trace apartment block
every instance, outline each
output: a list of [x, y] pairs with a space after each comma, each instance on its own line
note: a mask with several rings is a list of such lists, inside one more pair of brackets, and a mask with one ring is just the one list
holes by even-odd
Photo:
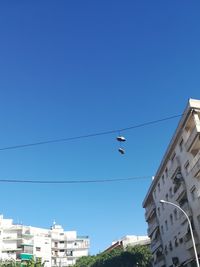
[[113, 251], [111, 250], [118, 248], [122, 248], [126, 249], [126, 247], [131, 246], [133, 247], [137, 245], [145, 246], [149, 246], [150, 244], [150, 238], [147, 236], [139, 236], [131, 235], [127, 235], [117, 240], [113, 241], [111, 245], [103, 252]]
[[51, 229], [47, 229], [21, 225], [22, 224], [14, 224], [12, 219], [4, 219], [2, 214], [0, 217], [0, 259], [4, 261], [7, 260], [12, 260], [24, 263], [28, 260], [32, 259], [39, 260], [43, 263], [45, 267], [50, 267], [57, 266], [61, 267], [74, 265], [77, 259], [83, 256], [87, 256], [89, 249], [89, 240], [88, 236], [78, 237], [76, 231], [65, 231], [61, 226], [54, 223]]
[[194, 249], [187, 218], [181, 210], [170, 204], [160, 203], [161, 199], [175, 204], [185, 211], [189, 217], [192, 224], [193, 231], [198, 254], [200, 257], [200, 100], [190, 99], [174, 134], [147, 193], [143, 203], [145, 210], [145, 218], [148, 224], [148, 235], [151, 239], [151, 249], [153, 256], [153, 267], [196, 266], [194, 254]]
[[77, 232], [75, 231], [64, 231], [62, 227], [61, 226], [54, 223], [54, 224], [51, 229], [52, 252], [52, 266], [70, 266], [75, 264], [77, 259], [83, 256], [88, 256], [89, 246], [89, 237], [87, 236], [77, 236]]

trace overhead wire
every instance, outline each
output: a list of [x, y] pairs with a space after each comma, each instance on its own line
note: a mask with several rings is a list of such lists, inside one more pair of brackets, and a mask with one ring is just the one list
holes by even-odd
[[18, 179], [0, 179], [0, 183], [18, 183], [35, 184], [72, 184], [97, 183], [103, 183], [116, 182], [133, 181], [133, 180], [148, 179], [152, 177], [153, 176], [135, 176], [137, 177], [123, 178], [105, 179], [84, 180], [36, 180]]
[[95, 137], [99, 136], [112, 134], [130, 130], [147, 126], [155, 124], [169, 120], [180, 117], [184, 114], [178, 114], [180, 115], [175, 115], [168, 117], [163, 118], [139, 124], [134, 125], [129, 127], [118, 129], [113, 130], [105, 131], [94, 133], [83, 135], [71, 137], [56, 139], [49, 140], [37, 142], [30, 143], [24, 144], [14, 145], [12, 146], [0, 147], [0, 151], [8, 150], [17, 149], [23, 148], [36, 146], [48, 144], [65, 142], [70, 141], [87, 138]]
[[[151, 121], [140, 124], [138, 124], [128, 127], [114, 130], [106, 131], [95, 133], [66, 138], [56, 139], [38, 142], [5, 147], [1, 147], [0, 150], [1, 151], [5, 150], [22, 148], [41, 145], [53, 143], [63, 142], [80, 139], [87, 138], [115, 133], [126, 131], [133, 129], [142, 127], [155, 124], [161, 122], [169, 120], [180, 117], [184, 114], [178, 114], [180, 115], [175, 115], [156, 120]], [[153, 177], [149, 175], [150, 176], [141, 176], [126, 178], [105, 179], [83, 180], [38, 180], [16, 179], [0, 179], [0, 183], [15, 183], [34, 184], [76, 184], [101, 183], [120, 182], [131, 181], [135, 180], [148, 179]]]

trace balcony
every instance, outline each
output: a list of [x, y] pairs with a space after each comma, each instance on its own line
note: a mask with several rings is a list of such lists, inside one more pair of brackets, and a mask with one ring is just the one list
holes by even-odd
[[191, 238], [189, 239], [185, 242], [185, 248], [188, 250], [192, 248], [193, 247], [193, 243]]
[[147, 231], [148, 232], [148, 236], [152, 236], [151, 235], [158, 226], [159, 228], [159, 225], [157, 219], [153, 221], [150, 225]]
[[176, 156], [173, 161], [169, 170], [169, 177], [172, 177], [176, 171], [180, 166], [179, 158], [180, 157]]
[[23, 237], [21, 244], [23, 246], [33, 246], [33, 239], [24, 239]]
[[[191, 236], [190, 229], [187, 234], [186, 234], [184, 238], [185, 248], [188, 250], [192, 248], [193, 246], [193, 244]], [[193, 230], [193, 232], [196, 246], [198, 243], [199, 243], [197, 239], [197, 234], [195, 230]]]
[[195, 126], [191, 132], [191, 133], [185, 144], [186, 151], [190, 152], [192, 149], [194, 144], [197, 139], [197, 138], [200, 134], [200, 133], [196, 126]]
[[174, 188], [174, 195], [176, 200], [180, 199], [181, 198], [181, 194], [182, 195], [186, 192], [186, 188], [184, 184], [182, 183], [175, 185]]
[[151, 241], [151, 250], [153, 254], [155, 250], [156, 250], [162, 245], [161, 240], [160, 238], [156, 239], [155, 239]]
[[200, 150], [194, 158], [192, 162], [191, 163], [190, 173], [192, 176], [193, 177], [197, 177], [199, 175], [200, 171]]
[[77, 239], [81, 240], [85, 239], [89, 239], [89, 236], [77, 236]]
[[17, 251], [21, 251], [21, 248], [8, 248], [10, 247], [6, 248], [4, 247], [3, 249], [2, 247], [2, 252], [13, 252], [13, 253]]
[[15, 235], [11, 236], [7, 236], [3, 237], [3, 240], [4, 242], [9, 241], [7, 242], [19, 240], [22, 238], [16, 235], [14, 236]]
[[[186, 212], [186, 214], [190, 217], [192, 215], [191, 210], [187, 201], [185, 204], [180, 207]], [[182, 211], [180, 211], [179, 214], [179, 218], [180, 224], [183, 224], [187, 219], [185, 215], [184, 215]]]
[[76, 246], [68, 246], [64, 248], [66, 249], [79, 250], [80, 250], [84, 249], [89, 248], [89, 244], [84, 244], [80, 245], [80, 244]]
[[21, 237], [22, 236], [24, 238], [29, 239], [27, 238], [32, 238], [34, 236], [32, 234], [28, 233], [22, 233]]
[[150, 216], [151, 214], [152, 216], [153, 210], [154, 212], [156, 208], [154, 203], [153, 202], [150, 206], [150, 208], [149, 206], [147, 210], [146, 208], [145, 216], [146, 222]]
[[155, 262], [154, 262], [157, 267], [160, 267], [165, 265], [165, 258], [163, 254], [161, 252], [161, 254], [157, 256]]

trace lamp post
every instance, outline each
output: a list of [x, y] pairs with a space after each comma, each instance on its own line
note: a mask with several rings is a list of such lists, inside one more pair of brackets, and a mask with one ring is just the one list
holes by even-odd
[[193, 245], [195, 255], [197, 267], [200, 267], [199, 263], [198, 256], [195, 243], [194, 236], [192, 228], [191, 222], [186, 212], [179, 206], [171, 202], [163, 200], [160, 200], [161, 203], [164, 203], [172, 205], [179, 209], [183, 212], [186, 217], [188, 221], [189, 226], [191, 234]]

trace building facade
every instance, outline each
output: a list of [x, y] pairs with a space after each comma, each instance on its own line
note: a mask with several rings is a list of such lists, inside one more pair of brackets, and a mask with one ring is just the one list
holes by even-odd
[[88, 236], [82, 237], [77, 236], [77, 231], [65, 231], [61, 226], [54, 223], [51, 229], [46, 229], [29, 226], [25, 226], [20, 224], [14, 224], [12, 219], [4, 219], [2, 214], [0, 217], [0, 259], [4, 261], [7, 260], [12, 260], [22, 262], [32, 259], [39, 260], [43, 263], [45, 267], [50, 267], [57, 266], [61, 267], [74, 265], [77, 259], [83, 256], [87, 256], [89, 251], [89, 240]]
[[126, 249], [126, 247], [130, 246], [143, 245], [150, 245], [150, 238], [147, 236], [139, 236], [131, 235], [127, 235], [117, 240], [112, 242], [111, 246], [110, 246], [104, 251], [107, 252], [117, 248], [122, 248]]
[[151, 250], [153, 254], [153, 266], [157, 267], [186, 266], [195, 266], [194, 250], [188, 223], [186, 216], [177, 208], [169, 204], [163, 203], [159, 203], [161, 199], [178, 205], [187, 213], [192, 223], [193, 230], [198, 253], [200, 257], [200, 100], [190, 99], [181, 119], [154, 178], [143, 202], [143, 206], [145, 209], [145, 218], [148, 224], [148, 235], [151, 239]]

